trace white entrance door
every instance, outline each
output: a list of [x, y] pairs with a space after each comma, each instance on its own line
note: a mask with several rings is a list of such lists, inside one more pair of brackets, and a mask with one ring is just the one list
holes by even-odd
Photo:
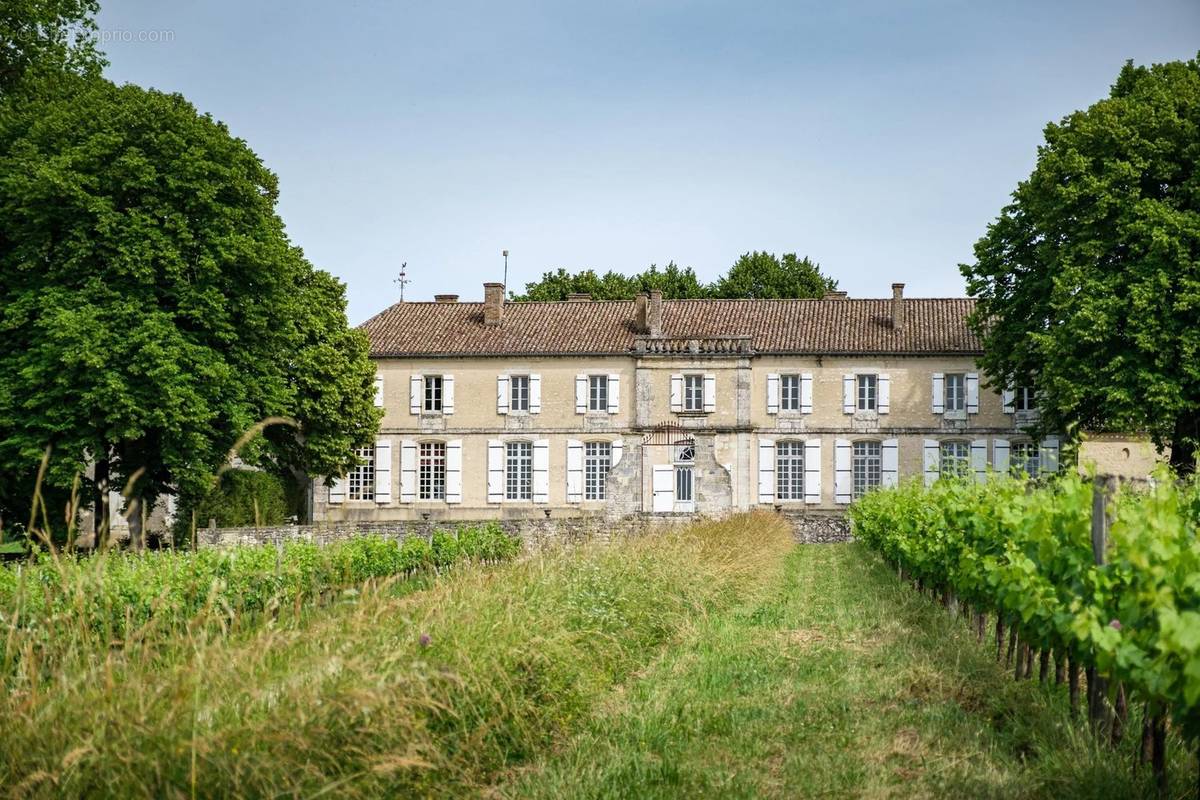
[[652, 509], [654, 513], [671, 513], [674, 509], [674, 467], [670, 465], [653, 466], [652, 477], [652, 488], [653, 494]]

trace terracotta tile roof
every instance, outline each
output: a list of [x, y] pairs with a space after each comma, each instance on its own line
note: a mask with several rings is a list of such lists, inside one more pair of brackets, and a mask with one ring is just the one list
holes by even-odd
[[[837, 353], [888, 354], [979, 354], [982, 345], [966, 324], [966, 316], [973, 307], [973, 300], [960, 298], [905, 298], [906, 325], [898, 332], [891, 325], [891, 299], [714, 300], [663, 300], [664, 337], [687, 337], [750, 335], [756, 353], [832, 354]], [[483, 325], [483, 303], [397, 302], [363, 324], [374, 357], [493, 355], [625, 354], [633, 348], [636, 335], [633, 301], [506, 302], [502, 326]]]

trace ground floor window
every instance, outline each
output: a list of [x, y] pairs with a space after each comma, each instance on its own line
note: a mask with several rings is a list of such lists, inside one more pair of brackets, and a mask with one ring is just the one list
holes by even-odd
[[532, 500], [532, 442], [508, 442], [506, 446], [506, 488], [505, 499], [510, 500]]
[[1010, 464], [1013, 471], [1027, 474], [1031, 477], [1037, 477], [1040, 471], [1040, 452], [1038, 444], [1032, 441], [1012, 442], [1010, 453]]
[[967, 442], [961, 441], [949, 441], [941, 443], [940, 452], [940, 475], [944, 477], [965, 477], [969, 472], [969, 446]]
[[777, 442], [776, 449], [776, 497], [780, 500], [802, 500], [804, 496], [804, 443], [796, 441]]
[[874, 488], [880, 486], [882, 474], [881, 465], [881, 443], [874, 441], [863, 441], [853, 443], [852, 460], [853, 486], [853, 496], [857, 498]]
[[606, 479], [611, 467], [612, 455], [612, 444], [605, 442], [587, 442], [584, 446], [584, 500], [606, 500]]
[[689, 503], [693, 502], [694, 475], [693, 466], [677, 465], [675, 469], [675, 500], [679, 503]]
[[418, 497], [422, 500], [445, 500], [445, 469], [446, 465], [445, 452], [445, 444], [438, 442], [426, 442], [419, 445], [419, 476]]
[[347, 477], [347, 497], [351, 500], [360, 500], [367, 501], [374, 500], [375, 474], [375, 459], [373, 447], [355, 448], [354, 452], [359, 462], [349, 473]]

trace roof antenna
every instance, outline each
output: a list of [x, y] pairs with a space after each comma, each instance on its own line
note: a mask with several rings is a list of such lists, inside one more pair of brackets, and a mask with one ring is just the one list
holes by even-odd
[[398, 284], [400, 288], [400, 302], [404, 302], [404, 296], [405, 286], [412, 281], [407, 276], [406, 265], [407, 267], [407, 262], [403, 262], [400, 269], [398, 277], [394, 279], [394, 283]]
[[507, 292], [507, 283], [508, 261], [509, 251], [505, 248], [502, 252], [504, 260], [504, 267], [503, 282], [505, 289], [506, 294]]

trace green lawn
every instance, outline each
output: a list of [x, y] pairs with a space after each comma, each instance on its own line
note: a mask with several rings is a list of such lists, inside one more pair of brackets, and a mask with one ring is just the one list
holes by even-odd
[[[1068, 721], [1064, 691], [1030, 682], [1015, 683], [995, 663], [993, 650], [897, 579], [879, 560], [858, 545], [798, 547], [789, 555], [784, 577], [749, 604], [702, 620], [685, 638], [605, 701], [579, 731], [551, 753], [508, 776], [498, 793], [512, 798], [853, 797], [1124, 797], [1150, 793], [1130, 775], [1134, 741], [1115, 751], [1095, 747], [1085, 728]], [[1195, 766], [1177, 749], [1173, 787], [1181, 797], [1191, 788]]]

